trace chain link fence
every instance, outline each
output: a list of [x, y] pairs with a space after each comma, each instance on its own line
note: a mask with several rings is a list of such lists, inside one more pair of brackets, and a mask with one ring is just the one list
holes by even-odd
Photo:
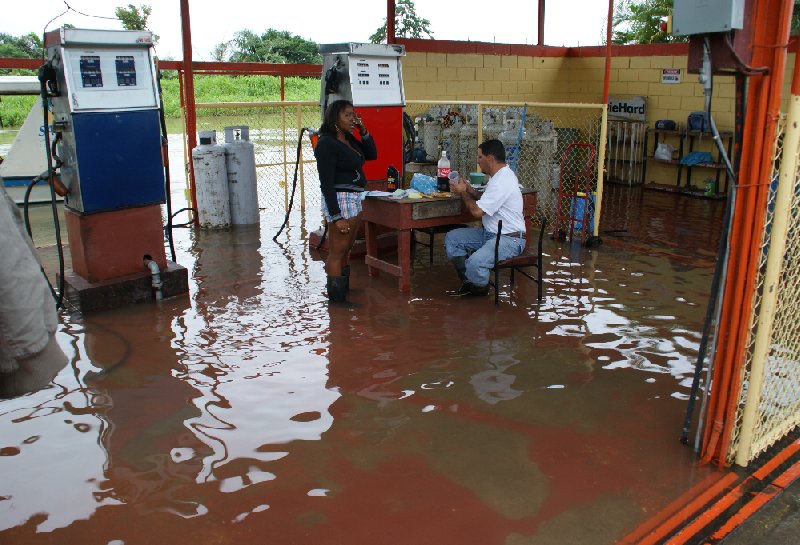
[[465, 175], [477, 171], [477, 147], [480, 142], [494, 138], [504, 143], [508, 165], [515, 171], [522, 186], [537, 189], [537, 214], [553, 226], [561, 218], [562, 223], [570, 216], [576, 194], [590, 194], [597, 190], [597, 164], [601, 131], [602, 110], [600, 105], [569, 104], [561, 105], [544, 104], [455, 102], [451, 103], [416, 101], [408, 101], [405, 111], [413, 120], [417, 136], [414, 152], [415, 161], [436, 163], [442, 150], [446, 151], [452, 168]]
[[[800, 327], [795, 306], [800, 294], [800, 173], [795, 172], [793, 178], [792, 199], [786, 232], [773, 232], [780, 164], [792, 154], [798, 156], [799, 149], [784, 149], [783, 144], [787, 117], [781, 116], [773, 159], [772, 183], [769, 191], [755, 292], [752, 303], [753, 312], [751, 320], [734, 433], [727, 459], [732, 462], [741, 448], [748, 452], [747, 460], [751, 461], [800, 424]], [[770, 246], [778, 241], [779, 237], [785, 237], [785, 250], [779, 273], [774, 311], [774, 320], [768, 332], [768, 344], [752, 436], [748, 440], [743, 430], [745, 406], [751, 384], [758, 383], [753, 375], [753, 365], [756, 352], [756, 338], [760, 328], [765, 326], [759, 320], [764, 297], [768, 253]]]
[[283, 102], [198, 104], [197, 130], [216, 130], [218, 143], [224, 143], [224, 127], [247, 125], [255, 151], [259, 208], [263, 210], [285, 212], [289, 203], [296, 163], [298, 164], [297, 185], [294, 207], [301, 208], [317, 206], [321, 200], [315, 159], [308, 134], [303, 134], [299, 157], [297, 152], [298, 142], [303, 127], [318, 129], [320, 124], [319, 103], [310, 102]]
[[[452, 169], [466, 174], [477, 171], [477, 147], [479, 142], [495, 137], [505, 144], [508, 165], [517, 173], [521, 186], [538, 189], [537, 214], [552, 226], [565, 222], [574, 212], [576, 201], [589, 202], [591, 212], [598, 180], [597, 170], [602, 114], [601, 105], [573, 105], [478, 103], [443, 103], [412, 101], [406, 106], [405, 112], [415, 123], [414, 160], [435, 166], [443, 148], [448, 152]], [[250, 128], [250, 139], [255, 147], [258, 182], [259, 209], [270, 211], [285, 211], [288, 204], [297, 153], [297, 141], [302, 127], [316, 128], [320, 125], [319, 105], [315, 102], [265, 102], [261, 103], [208, 103], [196, 105], [200, 113], [197, 119], [197, 130], [217, 130], [218, 142], [223, 143], [225, 126], [245, 125]], [[310, 140], [304, 136], [301, 143], [300, 168], [295, 203], [307, 209], [318, 207], [321, 201], [318, 176]]]

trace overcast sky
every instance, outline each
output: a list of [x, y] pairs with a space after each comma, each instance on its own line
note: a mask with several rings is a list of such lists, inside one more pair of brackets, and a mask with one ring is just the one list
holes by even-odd
[[[235, 31], [247, 29], [260, 33], [268, 28], [287, 31], [318, 43], [367, 42], [370, 35], [382, 24], [386, 11], [386, 2], [382, 0], [301, 0], [297, 1], [277, 0], [248, 1], [190, 0], [190, 10], [194, 60], [211, 60], [210, 54], [216, 44], [231, 39]], [[63, 0], [35, 0], [29, 4], [18, 0], [8, 0], [0, 24], [0, 32], [16, 36], [33, 32], [41, 34], [50, 19], [48, 31], [69, 23], [79, 28], [121, 28], [119, 21], [79, 15], [76, 11], [93, 16], [113, 18], [115, 6], [147, 4], [153, 8], [149, 21], [150, 29], [161, 37], [156, 52], [161, 57], [181, 58], [180, 0], [67, 0], [72, 10], [59, 17], [68, 8]], [[458, 3], [439, 0], [415, 0], [416, 14], [429, 20], [435, 39], [478, 41], [521, 44], [537, 42], [537, 0], [462, 0]], [[599, 45], [605, 33], [605, 22], [608, 6], [604, 0], [548, 0], [545, 22], [545, 44], [557, 46]]]

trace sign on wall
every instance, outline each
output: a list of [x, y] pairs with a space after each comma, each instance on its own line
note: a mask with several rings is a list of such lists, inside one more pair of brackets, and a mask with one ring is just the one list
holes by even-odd
[[646, 121], [646, 98], [641, 96], [623, 98], [615, 97], [609, 97], [608, 110], [608, 119], [620, 121]]
[[663, 68], [661, 76], [661, 83], [666, 84], [677, 84], [681, 82], [681, 69], [677, 68]]

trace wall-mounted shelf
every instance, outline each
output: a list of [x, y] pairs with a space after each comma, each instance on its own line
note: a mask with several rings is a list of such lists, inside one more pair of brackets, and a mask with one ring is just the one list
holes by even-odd
[[[653, 143], [652, 148], [648, 149], [647, 160], [653, 162], [677, 167], [677, 172], [675, 188], [682, 191], [694, 193], [691, 182], [693, 170], [698, 168], [716, 171], [714, 175], [714, 194], [726, 194], [728, 190], [729, 176], [722, 160], [722, 155], [713, 144], [713, 136], [710, 132], [679, 130], [648, 129], [648, 132], [653, 135]], [[716, 162], [702, 163], [691, 165], [684, 165], [680, 163], [680, 158], [694, 151], [703, 138], [707, 138], [711, 153], [716, 152]], [[667, 140], [677, 141], [678, 147], [678, 159], [668, 160], [658, 159], [653, 156], [659, 143], [669, 142]], [[731, 157], [733, 141], [733, 133], [729, 131], [720, 131], [720, 137], [726, 144], [727, 156]], [[720, 191], [720, 184], [724, 173], [724, 185]], [[684, 169], [686, 173], [685, 182], [682, 186]]]

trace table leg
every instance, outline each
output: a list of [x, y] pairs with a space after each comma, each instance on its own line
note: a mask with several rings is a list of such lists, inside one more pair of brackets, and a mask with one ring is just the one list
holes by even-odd
[[[377, 225], [371, 222], [364, 222], [364, 228], [366, 247], [366, 254], [377, 259], [378, 253], [377, 230]], [[368, 272], [369, 276], [378, 276], [380, 271], [376, 268], [368, 265]]]
[[401, 292], [406, 293], [410, 293], [410, 279], [411, 261], [410, 257], [411, 235], [411, 230], [398, 230], [397, 237], [397, 248], [398, 264], [401, 270], [401, 274], [399, 280], [399, 287]]

